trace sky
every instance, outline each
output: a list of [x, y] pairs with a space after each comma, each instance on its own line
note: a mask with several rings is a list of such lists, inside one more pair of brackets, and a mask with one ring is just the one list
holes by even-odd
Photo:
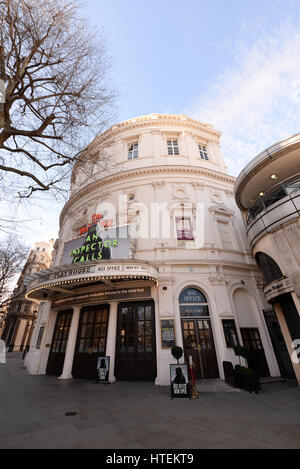
[[[92, 29], [97, 28], [105, 39], [111, 64], [109, 80], [118, 93], [116, 122], [151, 113], [164, 113], [185, 114], [202, 122], [208, 122], [222, 132], [221, 149], [230, 175], [236, 176], [249, 161], [270, 145], [281, 139], [300, 132], [300, 0], [136, 0], [86, 0], [81, 8], [82, 15], [88, 19]], [[5, 201], [0, 202], [0, 217], [8, 216], [20, 220], [15, 226], [17, 232], [31, 247], [33, 242], [57, 237], [59, 213], [63, 205], [60, 201], [49, 201], [47, 195], [41, 195], [28, 204], [20, 203], [17, 210], [13, 207], [5, 208]]]

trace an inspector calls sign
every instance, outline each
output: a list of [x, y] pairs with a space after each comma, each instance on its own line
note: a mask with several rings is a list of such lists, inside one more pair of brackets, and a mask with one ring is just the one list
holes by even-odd
[[146, 276], [157, 277], [157, 272], [153, 267], [145, 264], [132, 264], [128, 263], [124, 264], [113, 264], [115, 263], [105, 264], [101, 262], [101, 264], [90, 264], [86, 266], [56, 269], [32, 281], [30, 285], [30, 289], [34, 287], [49, 283], [56, 283], [65, 280], [70, 280], [78, 278], [83, 279], [87, 278], [105, 276], [116, 277], [120, 276], [131, 277], [137, 276], [138, 277]]

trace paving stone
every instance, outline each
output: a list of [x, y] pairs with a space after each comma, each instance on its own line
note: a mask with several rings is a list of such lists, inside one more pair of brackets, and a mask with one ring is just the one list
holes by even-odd
[[[0, 448], [128, 448], [174, 449], [243, 448], [300, 448], [300, 388], [293, 383], [275, 382], [263, 384], [263, 394], [256, 395], [228, 390], [228, 386], [220, 380], [204, 380], [198, 399], [170, 399], [170, 386], [162, 387], [156, 386], [152, 383], [134, 383], [120, 382], [107, 386], [96, 385], [89, 381], [79, 379], [63, 381], [51, 376], [30, 376], [22, 364], [19, 354], [9, 353], [6, 365], [0, 364]], [[70, 417], [64, 416], [67, 411], [75, 411], [77, 415]]]

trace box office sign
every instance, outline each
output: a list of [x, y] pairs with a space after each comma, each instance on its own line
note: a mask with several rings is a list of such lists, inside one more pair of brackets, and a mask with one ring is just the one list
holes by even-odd
[[175, 331], [174, 320], [172, 319], [162, 319], [161, 322], [161, 340], [162, 348], [171, 348], [175, 346], [176, 345], [175, 338]]
[[109, 259], [129, 259], [130, 255], [130, 250], [129, 227], [125, 226], [102, 230], [100, 229], [99, 225], [94, 225], [89, 228], [87, 235], [72, 240], [65, 243], [62, 258], [60, 264], [63, 265], [72, 264]]

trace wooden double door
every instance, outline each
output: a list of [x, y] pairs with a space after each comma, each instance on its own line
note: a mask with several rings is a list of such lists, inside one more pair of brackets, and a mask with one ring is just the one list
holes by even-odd
[[156, 360], [155, 325], [154, 301], [146, 301], [140, 302], [120, 303], [118, 308], [117, 332], [115, 366], [115, 375], [117, 380], [134, 381], [154, 381], [157, 375]]
[[247, 357], [248, 366], [256, 372], [259, 377], [265, 377], [270, 376], [270, 373], [265, 354], [261, 340], [258, 328], [240, 328], [244, 347], [247, 349], [248, 353], [248, 359]]
[[106, 348], [109, 313], [109, 305], [106, 304], [83, 307], [81, 310], [78, 328], [77, 338], [73, 362], [72, 375], [77, 378], [97, 379], [97, 363], [98, 357], [105, 356]]
[[58, 312], [55, 325], [52, 341], [47, 364], [46, 371], [47, 374], [56, 376], [60, 376], [62, 373], [65, 357], [65, 355], [69, 333], [73, 313], [73, 309]]
[[210, 319], [194, 318], [181, 319], [183, 336], [184, 354], [186, 363], [189, 363], [189, 356], [193, 356], [193, 361], [195, 368], [196, 379], [209, 378], [219, 378], [219, 373], [215, 349]]

